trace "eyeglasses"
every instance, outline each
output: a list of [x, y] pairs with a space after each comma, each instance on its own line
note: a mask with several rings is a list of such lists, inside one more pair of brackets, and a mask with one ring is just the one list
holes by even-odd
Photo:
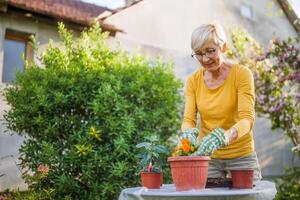
[[212, 58], [216, 54], [217, 50], [216, 48], [209, 48], [204, 51], [206, 52], [200, 53], [202, 52], [192, 53], [191, 55], [194, 59], [199, 60], [201, 60], [202, 59], [204, 55], [208, 58]]

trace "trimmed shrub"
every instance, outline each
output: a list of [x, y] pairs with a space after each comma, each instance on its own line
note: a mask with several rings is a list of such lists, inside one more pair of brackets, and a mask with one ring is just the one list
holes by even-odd
[[5, 97], [11, 108], [5, 115], [8, 128], [20, 135], [25, 135], [26, 139], [20, 150], [22, 165], [23, 169], [29, 169], [30, 173], [25, 173], [25, 178], [33, 191], [49, 191], [49, 199], [116, 199], [122, 188], [139, 185], [138, 167], [136, 158], [137, 150], [134, 146], [147, 136], [155, 134], [159, 136], [164, 144], [170, 136], [180, 128], [180, 113], [182, 99], [180, 94], [181, 82], [175, 77], [171, 64], [163, 63], [158, 59], [154, 64], [140, 55], [131, 56], [119, 49], [113, 51], [106, 45], [107, 34], [101, 32], [100, 28], [96, 25], [82, 32], [79, 38], [73, 37], [72, 33], [64, 28], [64, 24], [59, 24], [59, 31], [62, 41], [62, 46], [55, 47], [50, 40], [49, 46], [41, 58], [41, 64], [31, 62], [24, 73], [18, 74], [16, 82], [10, 87], [5, 90]]

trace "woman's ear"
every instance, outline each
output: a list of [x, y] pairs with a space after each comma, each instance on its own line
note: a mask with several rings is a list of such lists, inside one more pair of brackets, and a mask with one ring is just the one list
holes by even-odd
[[227, 49], [227, 44], [228, 43], [224, 42], [221, 47], [221, 52], [224, 53]]

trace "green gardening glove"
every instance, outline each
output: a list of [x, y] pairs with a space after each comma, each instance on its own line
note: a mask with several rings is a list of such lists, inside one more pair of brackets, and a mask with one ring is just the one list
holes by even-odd
[[189, 140], [191, 144], [196, 145], [197, 143], [197, 138], [199, 131], [197, 128], [188, 128], [190, 129], [186, 129], [183, 131], [182, 132], [179, 136], [179, 140], [186, 139], [188, 139]]
[[210, 156], [216, 150], [227, 145], [228, 145], [229, 141], [227, 136], [225, 133], [224, 129], [218, 128], [216, 128], [207, 136], [202, 139], [199, 144], [198, 147], [197, 151], [192, 154], [196, 156], [200, 155], [205, 156]]

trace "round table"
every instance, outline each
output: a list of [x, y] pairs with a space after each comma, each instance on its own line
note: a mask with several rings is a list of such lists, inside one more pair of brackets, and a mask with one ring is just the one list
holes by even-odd
[[253, 189], [244, 189], [222, 188], [208, 188], [201, 190], [193, 190], [178, 192], [175, 189], [174, 184], [165, 184], [159, 189], [148, 189], [143, 187], [127, 188], [122, 191], [119, 197], [119, 200], [185, 200], [189, 199], [194, 200], [199, 200], [203, 199], [212, 200], [271, 200], [275, 197], [276, 192], [275, 183], [268, 181], [258, 181], [254, 183]]

